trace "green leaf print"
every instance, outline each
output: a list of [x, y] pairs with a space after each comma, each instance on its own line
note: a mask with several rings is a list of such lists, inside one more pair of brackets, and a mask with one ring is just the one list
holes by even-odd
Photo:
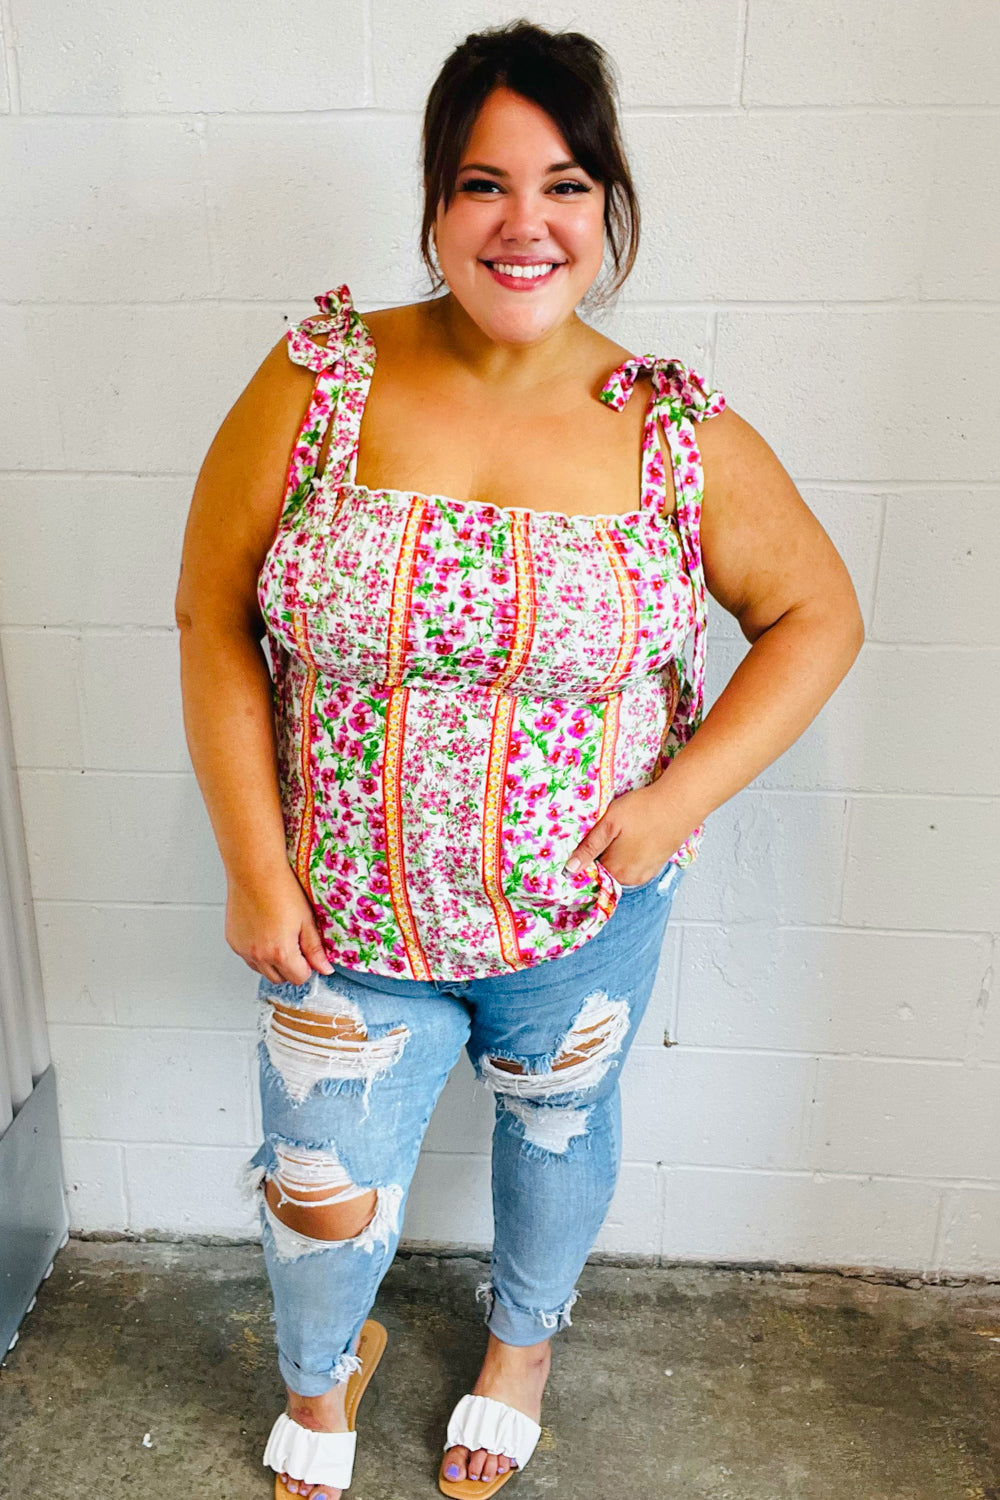
[[301, 482], [291, 494], [283, 510], [281, 518], [282, 527], [286, 524], [304, 504], [310, 493], [312, 488], [311, 480], [307, 478]]
[[382, 748], [382, 735], [375, 733], [363, 737], [363, 767], [366, 774], [370, 772], [374, 764], [379, 760]]

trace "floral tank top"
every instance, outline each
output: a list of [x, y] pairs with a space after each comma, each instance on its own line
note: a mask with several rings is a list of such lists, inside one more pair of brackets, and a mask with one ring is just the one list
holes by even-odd
[[[283, 508], [257, 584], [271, 659], [280, 787], [289, 859], [310, 901], [329, 958], [348, 967], [407, 978], [464, 980], [519, 970], [568, 953], [596, 935], [615, 909], [623, 888], [598, 859], [569, 876], [562, 869], [570, 853], [615, 797], [657, 779], [702, 721], [707, 603], [698, 534], [704, 478], [693, 424], [724, 410], [725, 398], [677, 360], [630, 356], [609, 376], [599, 398], [619, 412], [641, 371], [651, 370], [653, 391], [644, 421], [640, 508], [626, 514], [575, 516], [356, 484], [359, 430], [376, 354], [373, 339], [345, 284], [314, 299], [322, 310], [287, 330], [289, 357], [317, 373], [313, 395], [289, 468]], [[661, 418], [672, 458], [676, 514], [660, 514], [668, 495], [656, 419]], [[669, 858], [682, 867], [694, 860], [703, 832], [701, 824]], [[323, 475], [315, 473], [327, 425], [333, 428]], [[310, 335], [329, 333], [325, 348]]]

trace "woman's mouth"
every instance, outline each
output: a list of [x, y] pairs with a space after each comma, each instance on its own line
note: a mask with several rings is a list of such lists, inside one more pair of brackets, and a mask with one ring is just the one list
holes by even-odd
[[481, 261], [496, 282], [503, 286], [516, 291], [529, 291], [537, 286], [546, 285], [564, 263], [541, 262], [533, 265], [519, 265], [497, 261]]

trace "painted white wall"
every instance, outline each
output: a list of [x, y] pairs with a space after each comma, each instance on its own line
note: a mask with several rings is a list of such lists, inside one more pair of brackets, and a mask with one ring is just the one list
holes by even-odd
[[[710, 818], [705, 842], [673, 909], [656, 993], [625, 1073], [625, 1167], [598, 1250], [675, 1258], [898, 1267], [925, 1273], [1000, 1273], [1000, 1016], [991, 963], [1000, 919], [1000, 613], [995, 608], [1000, 489], [995, 438], [1000, 337], [998, 219], [988, 203], [998, 147], [1000, 11], [977, 0], [956, 0], [945, 21], [931, 0], [843, 0], [834, 8], [786, 0], [667, 0], [636, 7], [583, 0], [534, 10], [542, 24], [577, 26], [609, 48], [621, 72], [626, 132], [645, 215], [641, 258], [608, 331], [629, 347], [681, 357], [707, 375], [777, 451], [852, 569], [869, 635], [852, 672], [794, 748]], [[425, 295], [416, 247], [420, 108], [440, 61], [467, 32], [517, 13], [485, 4], [438, 3], [420, 27], [390, 2], [267, 5], [181, 0], [163, 12], [118, 0], [4, 0], [3, 213], [0, 217], [0, 637], [7, 668], [76, 1227], [243, 1234], [251, 1222], [230, 1183], [257, 1138], [251, 1062], [256, 978], [223, 943], [223, 873], [183, 743], [172, 605], [184, 517], [197, 468], [223, 415], [288, 320], [313, 311], [312, 295], [345, 280], [363, 311]], [[463, 1057], [431, 1122], [403, 1233], [410, 1243], [487, 1244], [491, 1235], [487, 1165], [492, 1104]], [[708, 707], [748, 649], [733, 620], [712, 604]]]

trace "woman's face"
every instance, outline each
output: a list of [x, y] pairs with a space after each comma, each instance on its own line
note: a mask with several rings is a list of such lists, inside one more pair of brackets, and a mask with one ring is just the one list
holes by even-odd
[[[453, 295], [487, 336], [499, 342], [532, 344], [567, 319], [600, 273], [604, 246], [604, 188], [578, 166], [568, 164], [572, 155], [554, 122], [539, 106], [506, 88], [496, 88], [484, 102], [459, 165], [455, 197], [446, 213], [440, 201], [435, 222], [435, 241], [440, 267]], [[488, 262], [507, 265], [555, 266], [537, 279], [494, 272]]]

